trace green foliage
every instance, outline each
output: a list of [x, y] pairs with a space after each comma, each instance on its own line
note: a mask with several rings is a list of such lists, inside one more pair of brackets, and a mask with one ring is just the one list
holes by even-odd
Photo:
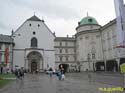
[[0, 77], [3, 78], [14, 78], [15, 76], [15, 74], [0, 74]]
[[4, 80], [0, 80], [0, 90], [2, 88], [12, 80], [6, 80], [2, 79]]

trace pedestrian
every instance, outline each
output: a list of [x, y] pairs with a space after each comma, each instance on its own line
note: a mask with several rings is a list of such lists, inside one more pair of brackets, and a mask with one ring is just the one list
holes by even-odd
[[18, 77], [18, 71], [19, 70], [15, 69], [15, 75], [17, 79]]
[[62, 76], [61, 69], [58, 69], [57, 74], [59, 80], [63, 79], [62, 78]]
[[16, 77], [19, 79], [20, 79], [21, 75], [20, 69], [16, 69], [15, 72]]
[[3, 67], [1, 67], [0, 69], [1, 71], [1, 75], [3, 72]]
[[24, 69], [22, 67], [20, 70], [20, 75], [21, 81], [23, 77], [24, 79]]
[[22, 70], [18, 69], [18, 78], [21, 79], [21, 71]]
[[53, 69], [51, 67], [49, 70], [50, 77], [52, 77], [53, 73]]
[[65, 71], [63, 67], [61, 67], [61, 73], [62, 75], [61, 80], [64, 80], [65, 78]]

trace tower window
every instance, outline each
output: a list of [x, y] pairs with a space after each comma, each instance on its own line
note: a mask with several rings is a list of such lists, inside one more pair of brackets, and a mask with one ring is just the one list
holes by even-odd
[[37, 47], [37, 38], [33, 37], [31, 40], [31, 47]]
[[28, 25], [31, 27], [31, 24]]
[[92, 19], [88, 19], [89, 22], [92, 22]]
[[37, 32], [33, 32], [33, 35], [37, 34], [35, 33]]
[[40, 24], [38, 24], [38, 27], [40, 27]]

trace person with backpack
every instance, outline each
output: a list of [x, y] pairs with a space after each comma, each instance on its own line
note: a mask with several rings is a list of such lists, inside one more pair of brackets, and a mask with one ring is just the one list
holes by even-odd
[[63, 79], [62, 78], [62, 76], [61, 69], [58, 69], [57, 74], [59, 80]]

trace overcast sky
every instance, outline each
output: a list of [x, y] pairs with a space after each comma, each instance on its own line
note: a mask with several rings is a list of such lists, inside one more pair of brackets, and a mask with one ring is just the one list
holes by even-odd
[[34, 15], [34, 11], [35, 13], [35, 15], [42, 19], [42, 16], [46, 24], [51, 30], [51, 31], [56, 33], [56, 36], [66, 36], [67, 34], [70, 36], [74, 35], [76, 32], [75, 28], [78, 26], [78, 21], [87, 16], [87, 11], [89, 15], [90, 16], [95, 17], [99, 24], [103, 26], [104, 25], [115, 18], [114, 0], [1, 0], [0, 7], [0, 34], [6, 34], [10, 35], [13, 28], [14, 32], [24, 21]]

